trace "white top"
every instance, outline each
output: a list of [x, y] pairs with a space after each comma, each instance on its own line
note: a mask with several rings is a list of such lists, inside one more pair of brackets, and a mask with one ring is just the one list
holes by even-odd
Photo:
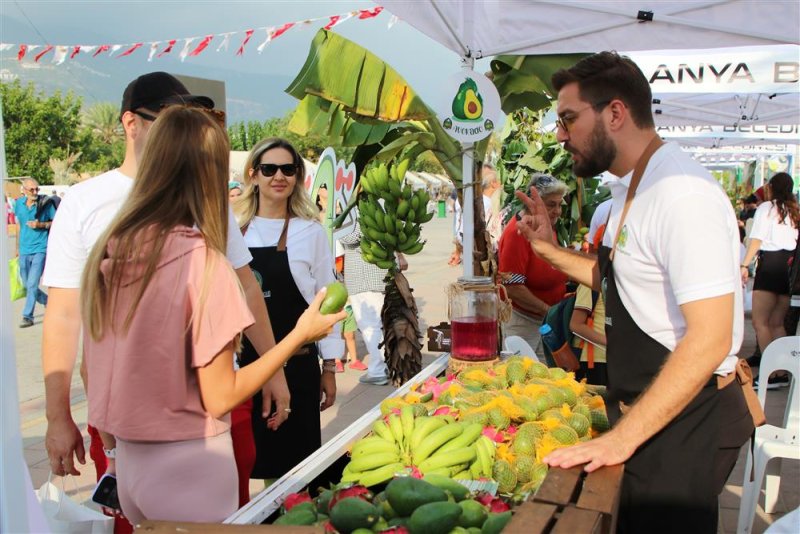
[[[455, 203], [454, 232], [456, 239], [459, 243], [463, 243], [463, 212], [460, 203], [457, 198]], [[482, 195], [484, 214], [484, 222], [488, 229], [493, 214], [492, 205], [492, 199], [490, 196]]]
[[587, 239], [590, 244], [594, 246], [594, 238], [600, 226], [607, 222], [613, 200], [610, 198], [597, 206], [591, 220]]
[[[319, 222], [294, 217], [290, 219], [287, 237], [287, 252], [291, 274], [297, 287], [307, 303], [311, 302], [319, 290], [335, 280], [335, 266], [327, 233]], [[255, 216], [248, 226], [244, 239], [246, 246], [254, 248], [277, 246], [284, 223], [284, 219], [269, 219]], [[320, 353], [323, 359], [333, 359], [341, 357], [344, 353], [344, 343], [341, 337], [340, 323], [337, 323], [331, 333], [319, 342]]]
[[[60, 205], [50, 231], [47, 254], [47, 260], [43, 276], [43, 284], [50, 287], [67, 288], [79, 288], [83, 269], [93, 246], [115, 217], [128, 195], [133, 185], [134, 180], [115, 169], [75, 185], [68, 190]], [[251, 257], [238, 229], [233, 214], [229, 209], [227, 256], [233, 267], [237, 269], [249, 264]]]
[[761, 245], [760, 250], [765, 251], [794, 250], [797, 244], [798, 230], [794, 227], [788, 214], [783, 221], [779, 220], [780, 215], [777, 207], [773, 201], [769, 201], [759, 205], [753, 218], [753, 225], [749, 237], [751, 239], [757, 239], [761, 240]]
[[[733, 371], [737, 353], [742, 343], [744, 318], [741, 280], [739, 269], [739, 233], [734, 211], [725, 193], [709, 172], [693, 160], [675, 144], [669, 143], [660, 148], [651, 158], [625, 220], [614, 260], [616, 280], [623, 304], [642, 330], [672, 351], [686, 333], [686, 323], [679, 307], [685, 303], [734, 293], [733, 341], [727, 356], [715, 373], [725, 375]], [[603, 244], [610, 247], [614, 238], [633, 172], [609, 184], [613, 198], [613, 205]]]

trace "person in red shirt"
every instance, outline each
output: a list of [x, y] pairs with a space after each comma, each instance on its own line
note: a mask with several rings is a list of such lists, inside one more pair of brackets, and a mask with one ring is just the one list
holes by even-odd
[[[540, 339], [539, 328], [545, 315], [551, 306], [563, 299], [566, 289], [567, 276], [552, 267], [534, 253], [523, 236], [517, 233], [517, 220], [515, 216], [505, 228], [499, 243], [498, 268], [513, 306], [512, 319], [504, 326], [505, 336], [515, 335], [523, 338], [536, 352], [540, 350]], [[562, 213], [562, 203], [567, 190], [566, 184], [549, 175], [538, 173], [532, 176], [527, 188], [530, 192], [535, 187], [545, 204], [550, 221], [553, 226]]]

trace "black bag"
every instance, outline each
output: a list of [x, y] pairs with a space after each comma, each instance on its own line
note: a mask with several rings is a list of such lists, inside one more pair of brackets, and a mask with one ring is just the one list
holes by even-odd
[[36, 220], [42, 222], [48, 222], [46, 221], [42, 221], [41, 216], [46, 209], [48, 205], [52, 205], [57, 211], [61, 199], [56, 195], [51, 196], [43, 195], [38, 195], [37, 197]]

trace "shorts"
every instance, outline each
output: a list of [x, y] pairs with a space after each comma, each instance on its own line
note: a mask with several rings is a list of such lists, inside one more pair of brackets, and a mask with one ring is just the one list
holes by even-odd
[[344, 307], [347, 314], [346, 318], [342, 322], [342, 332], [345, 333], [349, 332], [353, 332], [357, 330], [357, 324], [354, 316], [352, 307], [348, 304]]
[[795, 251], [785, 250], [778, 250], [776, 251], [760, 251], [759, 258], [754, 281], [753, 290], [767, 291], [779, 295], [789, 295], [789, 262]]

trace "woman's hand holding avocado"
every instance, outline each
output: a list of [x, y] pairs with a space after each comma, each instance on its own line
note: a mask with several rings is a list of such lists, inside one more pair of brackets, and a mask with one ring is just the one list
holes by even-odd
[[[345, 303], [347, 299], [347, 292], [343, 291], [344, 297], [340, 307], [335, 307], [331, 299], [327, 299], [329, 288], [322, 288], [317, 294], [312, 302], [297, 322], [296, 329], [306, 338], [307, 342], [317, 341], [327, 336], [332, 330], [334, 324], [345, 319], [347, 314], [343, 309]], [[341, 296], [335, 288], [331, 293], [337, 292], [337, 301]]]

